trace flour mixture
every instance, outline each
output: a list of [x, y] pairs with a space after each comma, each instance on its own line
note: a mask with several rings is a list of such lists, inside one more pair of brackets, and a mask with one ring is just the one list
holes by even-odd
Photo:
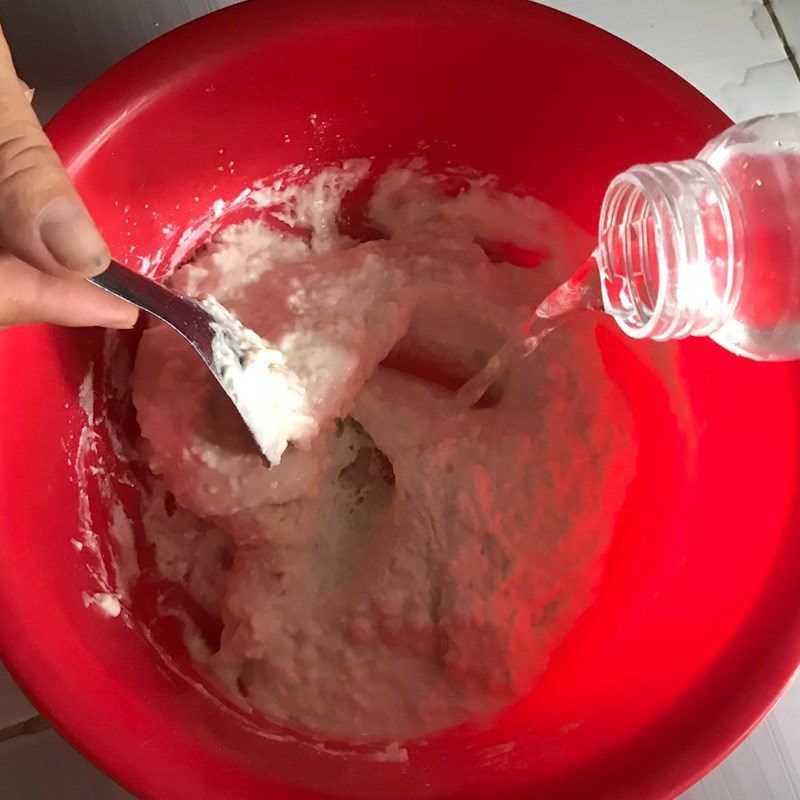
[[[625, 402], [605, 374], [595, 341], [596, 319], [581, 320], [549, 337], [533, 357], [516, 363], [477, 407], [454, 416], [451, 396], [590, 250], [590, 241], [573, 224], [538, 201], [496, 191], [489, 181], [426, 176], [418, 165], [391, 169], [377, 180], [368, 209], [377, 238], [361, 244], [340, 233], [336, 223], [342, 198], [369, 175], [370, 161], [355, 161], [252, 194], [260, 219], [228, 227], [172, 278], [179, 291], [214, 297], [279, 351], [297, 379], [303, 425], [285, 427], [288, 445], [268, 471], [226, 398], [192, 350], [166, 326], [156, 324], [143, 335], [136, 366], [134, 398], [151, 465], [178, 502], [173, 525], [153, 525], [149, 532], [164, 573], [182, 580], [200, 603], [223, 619], [222, 644], [206, 665], [253, 707], [273, 719], [320, 736], [405, 739], [496, 712], [531, 690], [552, 652], [590, 601], [633, 468], [634, 452]], [[536, 254], [543, 264], [527, 270], [507, 262]]]

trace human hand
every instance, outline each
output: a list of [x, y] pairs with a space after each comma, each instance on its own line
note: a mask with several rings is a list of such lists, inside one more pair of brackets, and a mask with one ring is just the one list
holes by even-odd
[[102, 272], [110, 263], [109, 249], [95, 226], [31, 108], [26, 85], [17, 77], [7, 43], [0, 28], [0, 327], [37, 322], [46, 322], [69, 326], [102, 326], [114, 328], [131, 328], [137, 319], [137, 308], [97, 288], [85, 280]]

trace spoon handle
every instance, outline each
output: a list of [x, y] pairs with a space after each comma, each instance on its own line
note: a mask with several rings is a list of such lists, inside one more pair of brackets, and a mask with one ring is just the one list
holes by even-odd
[[192, 343], [205, 359], [205, 351], [210, 344], [210, 334], [209, 329], [210, 315], [194, 300], [148, 278], [126, 268], [113, 260], [110, 265], [104, 272], [89, 280], [95, 285], [135, 305], [160, 319], [174, 328]]

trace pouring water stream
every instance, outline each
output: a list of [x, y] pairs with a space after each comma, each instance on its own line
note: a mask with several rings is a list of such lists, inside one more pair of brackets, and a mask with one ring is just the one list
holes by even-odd
[[453, 412], [458, 413], [468, 410], [481, 400], [491, 386], [499, 380], [516, 360], [532, 354], [538, 347], [543, 339], [555, 329], [581, 311], [591, 310], [604, 311], [599, 272], [594, 256], [590, 256], [574, 275], [545, 298], [537, 307], [533, 315], [489, 360], [483, 368], [458, 389], [453, 399]]

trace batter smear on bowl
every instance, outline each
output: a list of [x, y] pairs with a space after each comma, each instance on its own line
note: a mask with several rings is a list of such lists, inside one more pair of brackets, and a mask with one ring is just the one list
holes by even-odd
[[[615, 521], [633, 472], [635, 456], [626, 403], [606, 374], [595, 341], [596, 319], [579, 319], [544, 341], [533, 357], [515, 362], [477, 407], [453, 413], [453, 391], [481, 366], [591, 249], [589, 238], [567, 219], [535, 199], [501, 192], [488, 180], [426, 175], [420, 163], [391, 168], [376, 181], [368, 207], [369, 222], [382, 238], [360, 243], [341, 233], [337, 223], [342, 199], [370, 173], [369, 160], [327, 168], [301, 182], [252, 193], [262, 217], [228, 227], [171, 278], [177, 289], [197, 296], [212, 295], [281, 354], [292, 375], [297, 427], [275, 420], [289, 444], [268, 469], [202, 362], [171, 329], [159, 324], [144, 332], [136, 362], [134, 398], [151, 465], [193, 525], [154, 525], [149, 533], [165, 573], [181, 575], [201, 603], [222, 616], [222, 644], [205, 665], [257, 710], [296, 729], [339, 738], [409, 738], [495, 713], [530, 691], [557, 646], [591, 600]], [[509, 253], [539, 253], [543, 262], [534, 270], [513, 265]], [[203, 557], [228, 538], [233, 560]], [[284, 406], [265, 397], [265, 415]]]

